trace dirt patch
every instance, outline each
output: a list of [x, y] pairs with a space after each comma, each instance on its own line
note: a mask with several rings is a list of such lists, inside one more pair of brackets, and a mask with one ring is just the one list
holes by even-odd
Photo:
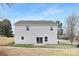
[[8, 55], [4, 50], [0, 50], [0, 56], [7, 56]]
[[74, 48], [72, 49], [61, 49], [47, 48], [26, 48], [14, 47], [10, 47], [4, 46], [6, 47], [0, 47], [0, 55], [3, 56], [79, 56], [79, 49]]

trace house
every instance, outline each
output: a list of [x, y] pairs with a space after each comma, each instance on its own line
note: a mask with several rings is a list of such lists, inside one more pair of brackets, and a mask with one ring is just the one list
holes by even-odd
[[57, 30], [58, 28], [56, 22], [50, 21], [19, 21], [15, 23], [15, 44], [57, 44]]

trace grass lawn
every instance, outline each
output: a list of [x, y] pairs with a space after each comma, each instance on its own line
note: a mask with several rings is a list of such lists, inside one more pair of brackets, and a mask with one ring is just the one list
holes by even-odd
[[[34, 45], [29, 45], [30, 44], [26, 45], [26, 44], [17, 44], [17, 45], [12, 45], [13, 47], [20, 47], [20, 48], [18, 48], [18, 50], [17, 52], [19, 55], [30, 55], [31, 56], [31, 55], [39, 56], [40, 54], [41, 56], [79, 56], [79, 49], [76, 47], [76, 45], [71, 45], [71, 44], [51, 44], [51, 45], [50, 44], [47, 44], [46, 46], [34, 46]], [[22, 47], [25, 47], [23, 49], [21, 49]], [[20, 52], [23, 54], [20, 54]], [[17, 55], [17, 54], [14, 54], [14, 55]], [[18, 52], [18, 51], [20, 51]], [[24, 50], [23, 50], [24, 49]], [[24, 52], [23, 51], [24, 51]]]
[[65, 48], [77, 48], [76, 45], [66, 44], [48, 44], [44, 46], [36, 46], [32, 44], [15, 44], [10, 46], [15, 47], [19, 47], [32, 48], [62, 48], [60, 49]]
[[32, 44], [14, 44], [10, 46], [15, 47], [22, 47], [33, 48], [35, 46]]
[[10, 47], [8, 46], [4, 47], [6, 46], [2, 47], [4, 46], [0, 47], [0, 55], [4, 55], [13, 56], [79, 56], [79, 49], [78, 48], [70, 49], [66, 49], [52, 48], [29, 48], [17, 47], [19, 48], [15, 47]]
[[76, 48], [76, 45], [66, 44], [53, 44], [51, 45], [49, 44], [45, 46], [48, 48], [62, 48], [60, 49], [65, 48]]

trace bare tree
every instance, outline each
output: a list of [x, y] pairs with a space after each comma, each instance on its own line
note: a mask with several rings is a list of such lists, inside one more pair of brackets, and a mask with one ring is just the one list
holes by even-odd
[[4, 8], [4, 6], [8, 6], [9, 8], [14, 4], [12, 3], [0, 3], [1, 7]]
[[75, 36], [76, 32], [78, 28], [77, 26], [78, 26], [79, 21], [78, 20], [78, 16], [76, 16], [76, 15], [72, 13], [69, 17], [68, 15], [68, 18], [66, 20], [66, 24], [67, 28], [66, 26], [68, 38], [70, 41], [72, 45], [73, 41], [73, 40]]
[[[5, 7], [7, 7], [11, 8], [14, 4], [15, 3], [0, 3], [0, 8], [1, 6], [4, 11], [5, 9]], [[0, 19], [4, 19], [4, 16], [0, 16]]]

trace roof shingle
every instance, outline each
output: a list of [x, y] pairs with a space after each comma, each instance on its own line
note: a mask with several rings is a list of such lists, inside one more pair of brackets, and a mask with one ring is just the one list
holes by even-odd
[[14, 24], [16, 25], [57, 25], [57, 23], [52, 21], [19, 21]]

